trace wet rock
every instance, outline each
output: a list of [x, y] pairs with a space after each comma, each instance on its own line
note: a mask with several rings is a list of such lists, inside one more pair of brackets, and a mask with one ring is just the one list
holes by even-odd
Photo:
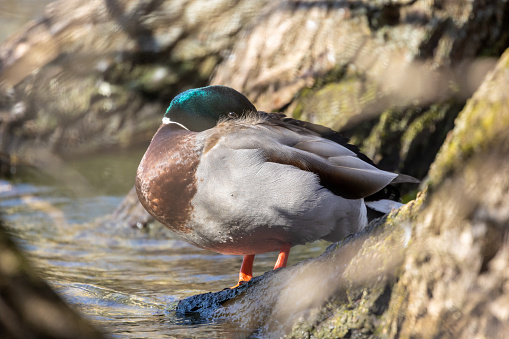
[[256, 284], [259, 281], [274, 273], [271, 272], [267, 272], [266, 274], [254, 278], [248, 282], [241, 285], [233, 289], [227, 288], [217, 292], [211, 292], [193, 296], [180, 300], [175, 310], [182, 315], [195, 315], [203, 318], [207, 318], [213, 315], [218, 308], [222, 307], [224, 303], [238, 296], [249, 288]]
[[105, 217], [103, 222], [111, 224], [114, 228], [123, 227], [144, 229], [148, 228], [150, 223], [154, 223], [155, 219], [147, 212], [139, 202], [134, 186], [123, 200], [123, 201], [111, 215]]

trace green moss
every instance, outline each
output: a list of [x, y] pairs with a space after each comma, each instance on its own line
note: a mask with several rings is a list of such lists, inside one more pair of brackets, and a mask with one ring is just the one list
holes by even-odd
[[34, 119], [31, 128], [39, 134], [51, 133], [60, 128], [64, 129], [69, 124], [85, 116], [90, 108], [91, 100], [100, 94], [96, 83], [93, 79], [87, 78], [78, 80], [62, 76], [62, 78], [56, 78], [51, 81], [47, 91], [43, 94], [39, 92], [33, 100], [38, 103], [38, 119]]
[[509, 128], [509, 98], [505, 95], [492, 95], [500, 89], [491, 89], [492, 86], [504, 86], [507, 82], [503, 76], [509, 68], [509, 51], [502, 56], [495, 72], [503, 75], [498, 78], [495, 78], [483, 84], [474, 97], [469, 100], [464, 110], [457, 120], [457, 125], [448, 141], [442, 148], [439, 153], [430, 173], [430, 183], [436, 185], [455, 168], [458, 163], [463, 163], [475, 152], [484, 151], [495, 145], [500, 136], [505, 134]]
[[351, 117], [360, 113], [366, 105], [374, 102], [378, 95], [378, 88], [376, 84], [372, 82], [368, 82], [361, 76], [351, 75], [338, 81], [326, 83], [320, 81], [321, 87], [308, 88], [300, 92], [295, 101], [297, 105], [292, 113], [293, 117], [328, 126], [334, 129], [339, 130], [348, 122]]
[[412, 143], [418, 135], [420, 135], [423, 131], [431, 126], [435, 127], [440, 122], [444, 120], [450, 106], [449, 102], [442, 104], [437, 104], [433, 105], [427, 110], [422, 114], [418, 116], [415, 120], [411, 122], [404, 132], [401, 139], [401, 149], [400, 154], [404, 157], [408, 152]]
[[408, 127], [415, 118], [421, 114], [421, 107], [402, 108], [394, 107], [383, 112], [367, 137], [360, 137], [355, 134], [351, 137], [352, 143], [359, 145], [361, 149], [365, 154], [383, 167], [392, 170], [398, 170], [397, 165], [400, 161], [399, 155], [400, 153], [400, 140], [403, 134], [407, 131]]
[[[459, 164], [465, 163], [469, 159], [472, 154], [485, 151], [497, 143], [501, 135], [506, 134], [509, 129], [509, 98], [506, 96], [490, 97], [490, 88], [491, 84], [484, 84], [485, 88], [478, 91], [474, 97], [468, 101], [465, 108], [456, 121], [456, 126], [453, 132], [438, 154], [437, 158], [430, 171], [428, 184], [437, 185], [449, 174], [455, 170]], [[509, 58], [509, 53], [505, 53], [505, 57], [499, 65], [507, 65]]]
[[[397, 171], [420, 178], [424, 178], [447, 134], [454, 126], [454, 119], [465, 104], [451, 100], [428, 106], [391, 107], [377, 117], [350, 130], [351, 136], [351, 143], [358, 145], [363, 152], [382, 168], [391, 171]], [[402, 188], [402, 192], [406, 194], [405, 190], [416, 188], [408, 185]]]
[[345, 302], [338, 300], [330, 302], [319, 311], [315, 311], [312, 317], [316, 319], [313, 323], [302, 321], [293, 326], [292, 333], [288, 338], [340, 338], [351, 337], [354, 332], [356, 337], [367, 337], [373, 334], [375, 328], [372, 324], [372, 319], [370, 314], [374, 304], [383, 293], [386, 285], [382, 284], [375, 288], [365, 288], [349, 292], [354, 296]]
[[[410, 228], [415, 220], [417, 213], [421, 208], [426, 194], [423, 193], [414, 201], [391, 213], [377, 223], [371, 224], [369, 228], [365, 231], [369, 236], [358, 253], [347, 266], [344, 273], [347, 283], [344, 291], [340, 291], [333, 300], [320, 309], [312, 312], [309, 317], [312, 321], [302, 320], [295, 324], [288, 338], [344, 338], [351, 337], [366, 338], [379, 337], [388, 330], [382, 325], [388, 304], [400, 296], [400, 291], [396, 296], [392, 288], [394, 277], [398, 278], [400, 269], [397, 260], [395, 265], [394, 259], [403, 258], [407, 247], [411, 244], [411, 240], [406, 237], [407, 228], [400, 226], [408, 224]], [[369, 283], [358, 284], [358, 276], [366, 272], [357, 272], [362, 267], [368, 267], [368, 263], [377, 263], [373, 268], [379, 278]], [[346, 246], [350, 240], [346, 240], [336, 246]], [[401, 303], [406, 302], [402, 296]]]
[[405, 204], [411, 201], [416, 199], [418, 194], [420, 191], [419, 189], [415, 189], [410, 191], [409, 191], [402, 196], [401, 199], [403, 204]]
[[303, 88], [296, 97], [295, 101], [296, 105], [292, 113], [292, 115], [295, 119], [299, 119], [302, 120], [302, 115], [305, 109], [305, 106], [306, 98], [311, 97], [314, 91], [312, 88]]

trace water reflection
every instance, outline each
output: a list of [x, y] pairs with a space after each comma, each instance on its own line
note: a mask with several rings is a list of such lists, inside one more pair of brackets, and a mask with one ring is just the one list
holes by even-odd
[[[240, 256], [225, 256], [196, 248], [176, 238], [169, 232], [158, 232], [157, 236], [135, 230], [105, 228], [94, 220], [114, 211], [133, 182], [111, 180], [100, 189], [92, 189], [82, 196], [65, 188], [63, 184], [43, 185], [44, 179], [32, 177], [16, 182], [0, 181], [0, 207], [8, 224], [10, 232], [26, 252], [40, 275], [44, 278], [69, 302], [107, 332], [118, 338], [143, 337], [147, 338], [178, 337], [208, 338], [213, 337], [239, 338], [253, 335], [252, 329], [240, 329], [231, 324], [179, 316], [172, 311], [180, 298], [200, 293], [220, 290], [235, 283], [242, 259]], [[91, 161], [83, 168], [77, 163], [70, 163], [87, 178], [102, 171], [114, 172], [123, 178], [133, 178], [139, 153], [127, 155], [100, 157]], [[292, 249], [289, 264], [318, 255], [325, 249], [328, 243], [317, 243]], [[255, 257], [255, 276], [271, 270], [276, 258], [276, 253], [269, 253]]]

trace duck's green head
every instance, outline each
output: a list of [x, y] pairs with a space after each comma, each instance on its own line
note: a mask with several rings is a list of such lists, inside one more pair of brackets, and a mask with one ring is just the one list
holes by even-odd
[[233, 114], [239, 116], [246, 112], [252, 111], [256, 111], [255, 107], [244, 95], [229, 87], [217, 85], [188, 90], [176, 96], [171, 102], [164, 116], [163, 123], [176, 122], [184, 126], [189, 130], [198, 132], [214, 127], [220, 119], [231, 116]]

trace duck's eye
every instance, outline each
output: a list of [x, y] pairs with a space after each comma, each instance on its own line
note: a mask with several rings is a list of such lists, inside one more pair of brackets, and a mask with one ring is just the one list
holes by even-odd
[[229, 118], [234, 119], [238, 118], [238, 117], [237, 113], [233, 112], [229, 112], [228, 115]]

